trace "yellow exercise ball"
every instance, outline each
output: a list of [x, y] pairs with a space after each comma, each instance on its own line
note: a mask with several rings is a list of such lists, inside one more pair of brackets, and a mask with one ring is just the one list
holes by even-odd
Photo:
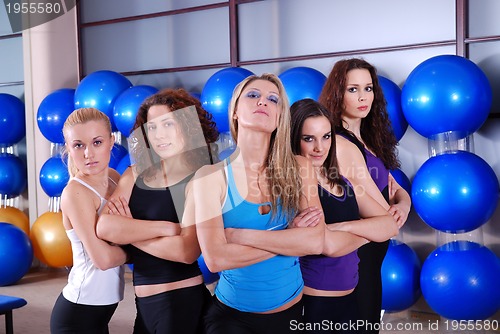
[[63, 267], [72, 266], [72, 255], [71, 244], [66, 234], [62, 221], [62, 212], [47, 212], [38, 217], [31, 228], [31, 232], [30, 236], [32, 243], [35, 257], [50, 267]]
[[6, 207], [0, 207], [0, 222], [4, 222], [9, 223], [18, 227], [22, 230], [29, 236], [30, 232], [29, 225], [29, 218], [24, 212], [17, 208], [8, 206]]

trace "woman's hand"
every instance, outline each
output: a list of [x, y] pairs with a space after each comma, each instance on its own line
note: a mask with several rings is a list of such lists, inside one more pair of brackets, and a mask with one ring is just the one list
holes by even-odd
[[300, 212], [298, 215], [296, 215], [289, 226], [290, 228], [303, 227], [312, 227], [317, 226], [320, 221], [323, 214], [322, 210], [315, 207], [308, 207]]
[[108, 202], [106, 206], [108, 211], [107, 213], [109, 214], [122, 216], [132, 218], [132, 214], [131, 214], [127, 199], [123, 196], [121, 196], [117, 199], [118, 198], [111, 198]]
[[408, 217], [409, 211], [405, 206], [398, 203], [399, 204], [395, 204], [391, 205], [389, 210], [388, 211], [393, 217], [399, 229], [404, 225]]

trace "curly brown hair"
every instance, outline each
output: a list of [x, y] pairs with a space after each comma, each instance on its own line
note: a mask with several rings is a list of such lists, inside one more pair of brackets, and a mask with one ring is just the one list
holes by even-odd
[[[219, 133], [216, 127], [216, 123], [212, 120], [213, 116], [202, 107], [200, 101], [185, 90], [181, 88], [179, 89], [164, 89], [145, 99], [139, 108], [135, 123], [131, 131], [131, 133], [140, 128], [145, 138], [147, 138], [144, 126], [147, 122], [148, 114], [149, 110], [152, 106], [159, 105], [167, 106], [172, 112], [178, 110], [190, 107], [195, 107], [201, 128], [207, 147], [207, 149], [197, 150], [197, 154], [206, 155], [208, 149], [208, 153], [212, 164], [218, 160], [217, 145], [214, 143], [218, 140]], [[174, 113], [174, 116], [181, 125], [181, 128], [184, 130], [182, 134], [186, 142], [189, 142], [192, 138], [197, 137], [191, 132], [199, 132], [199, 127], [191, 123], [191, 118], [183, 113]], [[135, 148], [138, 154], [137, 158], [152, 162], [157, 165], [160, 159], [155, 152], [147, 147]], [[144, 144], [148, 146], [148, 140]]]
[[365, 144], [377, 157], [381, 159], [387, 169], [395, 169], [400, 167], [400, 163], [397, 157], [397, 148], [398, 142], [394, 134], [387, 110], [387, 103], [384, 97], [382, 88], [378, 79], [376, 68], [365, 60], [357, 58], [339, 60], [333, 67], [324, 85], [318, 101], [325, 106], [332, 113], [333, 121], [339, 133], [345, 132], [355, 139], [357, 139], [349, 130], [345, 128], [341, 117], [344, 110], [344, 96], [346, 91], [347, 81], [347, 73], [354, 69], [365, 69], [369, 71], [372, 79], [374, 98], [370, 111], [366, 117], [362, 119], [360, 131], [361, 135], [361, 139]]

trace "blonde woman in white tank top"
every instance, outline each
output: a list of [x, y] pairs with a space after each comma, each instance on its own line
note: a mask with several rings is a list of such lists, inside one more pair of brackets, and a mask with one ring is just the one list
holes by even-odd
[[126, 254], [121, 248], [110, 244], [98, 238], [95, 231], [97, 219], [108, 198], [115, 188], [120, 175], [108, 166], [114, 141], [109, 120], [106, 115], [94, 108], [77, 109], [69, 116], [64, 125], [65, 148], [68, 155], [68, 167], [71, 178], [61, 195], [61, 206], [64, 227], [71, 242], [73, 255], [73, 266], [70, 272], [67, 284], [55, 303], [51, 317], [51, 333], [108, 333], [108, 324], [124, 294], [123, 265], [126, 260]]

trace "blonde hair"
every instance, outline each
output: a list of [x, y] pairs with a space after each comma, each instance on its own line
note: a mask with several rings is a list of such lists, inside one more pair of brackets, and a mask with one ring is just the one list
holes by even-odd
[[[84, 124], [90, 121], [102, 121], [108, 130], [111, 138], [112, 133], [112, 128], [110, 120], [108, 116], [102, 112], [95, 108], [81, 108], [75, 110], [69, 115], [64, 124], [62, 130], [66, 144], [68, 140], [68, 131], [74, 126], [80, 124]], [[78, 169], [75, 165], [72, 158], [68, 153], [67, 149], [65, 146], [63, 154], [68, 156], [67, 166], [70, 177], [74, 177], [78, 173]]]
[[278, 108], [280, 116], [278, 122], [277, 129], [273, 131], [269, 146], [269, 151], [266, 163], [266, 172], [271, 192], [271, 201], [273, 209], [273, 214], [277, 212], [276, 208], [281, 205], [286, 219], [292, 219], [299, 209], [302, 186], [302, 180], [299, 173], [299, 167], [292, 150], [290, 139], [290, 130], [291, 118], [288, 98], [284, 87], [281, 81], [275, 74], [265, 73], [260, 76], [253, 75], [246, 78], [235, 87], [229, 106], [229, 112], [230, 128], [231, 134], [236, 144], [238, 135], [238, 123], [234, 116], [239, 99], [244, 89], [251, 83], [257, 80], [264, 80], [273, 83], [278, 89], [279, 99], [278, 104]]

